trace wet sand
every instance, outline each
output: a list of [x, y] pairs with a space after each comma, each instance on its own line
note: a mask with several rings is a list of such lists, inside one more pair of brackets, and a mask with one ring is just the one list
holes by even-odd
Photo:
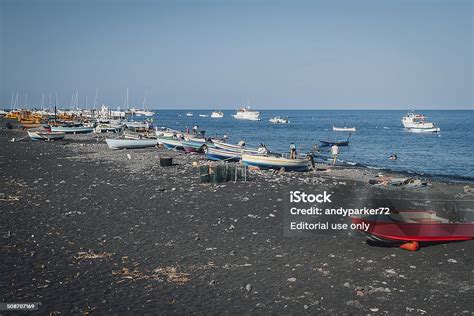
[[[201, 184], [191, 162], [204, 163], [203, 157], [155, 149], [111, 151], [98, 136], [76, 136], [62, 142], [8, 142], [13, 137], [22, 137], [23, 131], [0, 131], [0, 209], [0, 245], [1, 251], [0, 298], [2, 302], [43, 302], [38, 314], [119, 313], [227, 313], [322, 314], [341, 313], [364, 314], [459, 314], [474, 315], [473, 241], [428, 245], [417, 252], [369, 245], [362, 234], [347, 236], [316, 236], [312, 238], [290, 238], [283, 235], [282, 195], [288, 186], [301, 185], [314, 191], [337, 190], [341, 193], [367, 189], [367, 183], [378, 171], [356, 168], [336, 168], [329, 172], [273, 174], [269, 171], [254, 172], [246, 183]], [[429, 196], [454, 196], [462, 191], [463, 184], [434, 182]], [[174, 157], [175, 167], [159, 167], [159, 155]]]

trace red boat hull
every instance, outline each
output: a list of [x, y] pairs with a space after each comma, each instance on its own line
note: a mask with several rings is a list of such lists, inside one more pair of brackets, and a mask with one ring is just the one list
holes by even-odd
[[433, 242], [460, 241], [474, 239], [474, 223], [407, 223], [395, 221], [386, 221], [372, 220], [361, 218], [352, 218], [352, 223], [357, 224], [365, 223], [369, 225], [368, 230], [363, 232], [378, 238], [393, 241], [404, 241]]

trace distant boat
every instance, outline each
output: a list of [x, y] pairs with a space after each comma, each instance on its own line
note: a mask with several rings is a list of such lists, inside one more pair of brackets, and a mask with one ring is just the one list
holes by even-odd
[[247, 106], [248, 107], [243, 107], [238, 109], [237, 112], [232, 116], [236, 119], [244, 120], [259, 121], [260, 119], [260, 112], [252, 109], [251, 108]]
[[222, 118], [224, 117], [224, 113], [222, 111], [218, 111], [214, 110], [211, 114], [211, 118]]
[[55, 132], [46, 130], [42, 131], [43, 130], [39, 131], [27, 131], [28, 135], [31, 139], [35, 141], [38, 140], [49, 140], [47, 141], [53, 140], [57, 140], [64, 139], [66, 133], [62, 132]]
[[337, 127], [333, 126], [333, 131], [337, 131], [352, 132], [356, 132], [356, 128], [354, 127]]
[[271, 155], [267, 156], [242, 154], [242, 163], [245, 165], [258, 167], [262, 169], [276, 169], [278, 170], [282, 168], [289, 171], [306, 171], [310, 170], [311, 166], [311, 162], [306, 158], [300, 159], [290, 159], [282, 157], [276, 157]]
[[209, 117], [209, 115], [203, 114], [199, 114], [199, 117], [203, 117], [204, 118]]
[[192, 112], [188, 112], [187, 114], [186, 112], [186, 116], [191, 117], [193, 116], [193, 113]]
[[288, 124], [291, 122], [286, 118], [285, 118], [278, 116], [277, 116], [270, 118], [269, 121], [270, 122], [274, 124]]
[[440, 128], [436, 126], [436, 124], [431, 122], [427, 122], [425, 116], [421, 114], [417, 114], [413, 112], [409, 112], [407, 115], [402, 118], [402, 123], [405, 128], [406, 129], [411, 132], [418, 133], [433, 133], [440, 132]]
[[107, 146], [111, 149], [133, 149], [140, 148], [153, 147], [157, 145], [159, 142], [155, 139], [148, 139], [146, 138], [140, 139], [118, 138], [109, 138], [111, 139], [106, 139]]

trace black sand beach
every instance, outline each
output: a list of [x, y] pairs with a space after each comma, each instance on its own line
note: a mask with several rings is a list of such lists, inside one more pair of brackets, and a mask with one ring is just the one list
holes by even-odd
[[[96, 136], [79, 136], [59, 142], [8, 141], [14, 137], [23, 137], [25, 132], [0, 130], [0, 217], [0, 243], [1, 251], [0, 302], [42, 302], [39, 314], [145, 314], [216, 314], [220, 313], [241, 314], [393, 314], [474, 315], [474, 245], [473, 241], [428, 245], [415, 253], [396, 248], [368, 245], [364, 235], [342, 236], [315, 236], [311, 238], [290, 238], [283, 235], [282, 195], [288, 185], [303, 185], [313, 191], [332, 190], [365, 190], [376, 171], [360, 169], [336, 169], [330, 172], [305, 174], [257, 172], [245, 183], [201, 184], [191, 163], [202, 158], [152, 148], [129, 151], [112, 151]], [[463, 184], [436, 182], [431, 189], [431, 196], [442, 194], [453, 197], [462, 191]], [[176, 167], [160, 167], [157, 160], [159, 155], [174, 156]]]

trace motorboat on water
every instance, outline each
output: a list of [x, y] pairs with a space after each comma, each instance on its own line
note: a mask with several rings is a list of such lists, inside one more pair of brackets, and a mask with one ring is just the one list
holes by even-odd
[[333, 131], [337, 131], [350, 132], [356, 132], [356, 127], [336, 127], [334, 126], [332, 127]]
[[28, 130], [27, 132], [29, 137], [34, 141], [41, 140], [47, 140], [47, 141], [64, 139], [66, 133], [62, 132], [55, 132], [47, 130]]
[[286, 118], [278, 116], [276, 116], [271, 118], [270, 117], [269, 122], [271, 122], [273, 124], [288, 124], [291, 122]]
[[[367, 215], [359, 217], [352, 217], [352, 223], [369, 225], [367, 231], [364, 231], [370, 239], [380, 242], [443, 242], [469, 240], [474, 238], [474, 222], [458, 222], [439, 216], [434, 210], [399, 210], [397, 211], [392, 211], [388, 214], [378, 215]], [[361, 227], [362, 225], [356, 226]]]
[[193, 113], [192, 112], [188, 112], [187, 111], [186, 116], [191, 117], [193, 116]]
[[426, 117], [422, 114], [418, 114], [410, 111], [407, 115], [402, 118], [402, 123], [405, 128], [408, 131], [416, 133], [434, 133], [442, 131], [437, 127], [435, 123], [426, 121]]
[[222, 111], [218, 111], [214, 110], [214, 112], [213, 110], [210, 117], [213, 118], [222, 118], [224, 117], [224, 113]]
[[349, 144], [349, 140], [347, 139], [345, 140], [320, 140], [321, 147], [330, 147], [334, 145], [341, 146], [348, 146]]
[[238, 109], [237, 112], [232, 116], [236, 119], [247, 120], [255, 121], [259, 121], [260, 119], [260, 112], [252, 109], [251, 108], [247, 106], [248, 107], [243, 107]]
[[124, 138], [110, 138], [105, 140], [107, 144], [110, 149], [133, 149], [140, 148], [153, 147], [157, 145], [159, 140], [155, 139], [145, 138], [140, 139]]
[[206, 114], [205, 114], [199, 114], [199, 118], [200, 117], [206, 118], [210, 116]]
[[311, 161], [305, 157], [306, 158], [301, 158], [291, 159], [284, 157], [271, 154], [267, 155], [257, 155], [243, 154], [241, 159], [244, 165], [249, 166], [257, 167], [261, 169], [279, 169], [283, 168], [288, 171], [309, 171], [312, 167]]

